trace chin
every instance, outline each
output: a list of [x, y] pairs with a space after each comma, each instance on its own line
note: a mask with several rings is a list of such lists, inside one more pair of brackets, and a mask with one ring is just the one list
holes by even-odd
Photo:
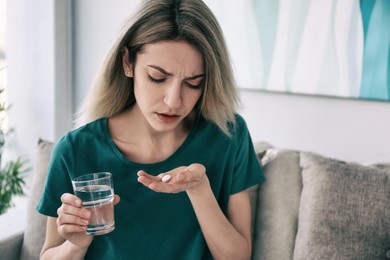
[[158, 132], [167, 132], [175, 130], [180, 124], [181, 122], [181, 120], [177, 120], [176, 122], [172, 123], [166, 123], [162, 122], [157, 119], [158, 120], [154, 120], [151, 122], [149, 122], [151, 128]]

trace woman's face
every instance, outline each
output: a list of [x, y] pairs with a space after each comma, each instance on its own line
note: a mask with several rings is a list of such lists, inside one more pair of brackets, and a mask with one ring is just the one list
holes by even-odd
[[182, 121], [194, 108], [202, 94], [205, 75], [202, 55], [198, 50], [189, 44], [183, 41], [165, 41], [156, 43], [145, 45], [142, 51], [137, 55], [133, 73], [134, 83], [134, 92], [136, 104], [150, 126], [157, 131], [163, 132], [175, 129]]

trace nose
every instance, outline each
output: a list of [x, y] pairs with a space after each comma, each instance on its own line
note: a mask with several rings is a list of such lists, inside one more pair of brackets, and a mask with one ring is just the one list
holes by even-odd
[[164, 98], [164, 101], [166, 105], [173, 109], [179, 109], [182, 103], [182, 100], [181, 85], [178, 83], [174, 83], [168, 87]]

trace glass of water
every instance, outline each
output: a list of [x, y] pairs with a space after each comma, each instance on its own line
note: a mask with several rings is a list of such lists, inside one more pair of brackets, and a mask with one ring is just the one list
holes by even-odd
[[98, 172], [77, 177], [71, 181], [76, 196], [82, 200], [82, 205], [91, 212], [91, 216], [90, 221], [87, 227], [86, 233], [90, 235], [100, 235], [108, 233], [115, 229], [114, 210], [113, 199], [114, 201], [114, 191], [112, 178], [112, 174], [108, 172]]

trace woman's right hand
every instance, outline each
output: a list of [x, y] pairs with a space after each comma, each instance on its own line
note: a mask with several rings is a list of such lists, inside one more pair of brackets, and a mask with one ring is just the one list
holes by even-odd
[[57, 226], [58, 233], [64, 238], [76, 246], [83, 248], [87, 248], [91, 243], [93, 239], [93, 236], [85, 234], [89, 221], [91, 213], [86, 209], [82, 207], [82, 201], [76, 196], [72, 194], [68, 193], [64, 193], [61, 197], [62, 206], [57, 210], [58, 217], [56, 222]]

